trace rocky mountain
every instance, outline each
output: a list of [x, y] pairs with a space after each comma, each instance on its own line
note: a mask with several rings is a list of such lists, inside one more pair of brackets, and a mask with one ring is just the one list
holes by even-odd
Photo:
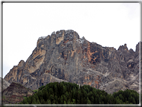
[[5, 80], [4, 79], [0, 77], [0, 106], [2, 104], [1, 101], [2, 103], [1, 98], [2, 100], [1, 96], [2, 98], [2, 90], [6, 89], [10, 84], [10, 83]]
[[104, 47], [96, 43], [87, 41], [84, 37], [80, 38], [77, 32], [70, 30], [59, 30], [61, 31], [53, 32], [52, 34], [45, 37], [40, 37], [37, 42], [37, 45], [25, 63], [22, 59], [18, 65], [13, 67], [5, 77], [4, 79], [11, 83], [13, 82], [17, 82], [23, 85], [28, 88], [30, 88], [33, 90], [38, 88], [51, 82], [56, 82], [65, 81], [75, 83], [82, 85], [89, 85], [96, 88], [103, 90], [109, 93], [115, 92], [119, 90], [132, 89], [138, 92], [139, 90], [139, 47], [140, 41], [136, 46], [136, 52], [131, 49], [129, 51], [126, 44], [120, 46], [118, 50], [112, 47]]
[[9, 87], [3, 90], [2, 93], [3, 94], [2, 97], [3, 104], [15, 104], [20, 102], [23, 101], [24, 97], [30, 96], [34, 94], [34, 92], [32, 90], [25, 87], [18, 83], [12, 82]]
[[3, 90], [6, 89], [10, 84], [10, 83], [4, 79], [0, 77], [0, 88], [1, 86], [0, 91], [1, 92], [3, 88]]

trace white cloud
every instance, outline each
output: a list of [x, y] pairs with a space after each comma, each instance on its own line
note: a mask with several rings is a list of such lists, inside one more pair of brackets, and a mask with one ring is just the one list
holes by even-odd
[[128, 49], [133, 48], [135, 51], [135, 46], [140, 40], [140, 6], [137, 2], [137, 4], [108, 3], [51, 3], [14, 3], [4, 3], [3, 8], [3, 53], [4, 67], [6, 63], [9, 67], [3, 69], [5, 74], [9, 71], [5, 70], [6, 69], [10, 70], [13, 66], [18, 64], [22, 58], [25, 62], [36, 46], [37, 41], [39, 37], [44, 36], [50, 35], [54, 31], [64, 29], [66, 30], [71, 29], [77, 31], [81, 38], [83, 35], [86, 39], [92, 42], [95, 42], [103, 46], [115, 47], [117, 50], [120, 45], [127, 43]]

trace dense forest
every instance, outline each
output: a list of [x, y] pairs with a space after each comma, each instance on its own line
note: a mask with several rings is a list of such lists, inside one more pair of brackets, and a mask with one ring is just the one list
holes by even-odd
[[139, 104], [139, 95], [136, 91], [132, 90], [128, 90], [128, 89], [124, 91], [121, 90], [112, 94], [108, 94], [107, 92], [94, 88], [88, 85], [84, 85], [79, 87], [77, 84], [73, 83], [66, 82], [62, 82], [58, 83], [59, 82], [53, 82], [55, 83], [50, 83], [45, 86], [40, 87], [38, 90], [34, 90], [35, 92], [35, 94], [31, 96], [27, 97], [25, 96], [24, 100], [19, 104]]

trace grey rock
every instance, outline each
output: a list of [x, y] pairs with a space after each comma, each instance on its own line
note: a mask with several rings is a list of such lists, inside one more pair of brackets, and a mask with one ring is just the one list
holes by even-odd
[[139, 92], [139, 65], [139, 45], [141, 42], [138, 43], [136, 47], [136, 52], [131, 49], [129, 51], [126, 44], [120, 46], [118, 50], [112, 47], [104, 47], [96, 43], [87, 41], [84, 37], [82, 38], [79, 37], [78, 33], [72, 30], [61, 30], [51, 34], [44, 38], [37, 40], [37, 46], [29, 57], [26, 62], [22, 61], [22, 64], [18, 64], [18, 66], [14, 66], [10, 71], [4, 78], [9, 82], [17, 82], [33, 90], [38, 88], [51, 82], [60, 82], [62, 81], [76, 83], [82, 85], [89, 85], [96, 88], [104, 90], [109, 93], [115, 92], [119, 90], [131, 89], [135, 90]]
[[5, 89], [10, 85], [10, 83], [4, 79], [0, 77], [0, 85], [1, 89], [0, 87], [0, 92]]

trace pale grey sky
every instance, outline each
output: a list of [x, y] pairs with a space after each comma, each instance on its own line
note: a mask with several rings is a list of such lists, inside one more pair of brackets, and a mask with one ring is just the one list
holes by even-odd
[[91, 42], [95, 42], [103, 46], [114, 47], [117, 49], [121, 45], [127, 44], [129, 50], [131, 47], [135, 52], [135, 46], [140, 40], [140, 3], [4, 3], [3, 6], [3, 77], [8, 73], [13, 66], [18, 64], [20, 60], [26, 61], [36, 47], [37, 41], [39, 37], [50, 35], [54, 31], [62, 30], [62, 29], [66, 30], [71, 29], [77, 32], [82, 37], [84, 36], [87, 40]]

